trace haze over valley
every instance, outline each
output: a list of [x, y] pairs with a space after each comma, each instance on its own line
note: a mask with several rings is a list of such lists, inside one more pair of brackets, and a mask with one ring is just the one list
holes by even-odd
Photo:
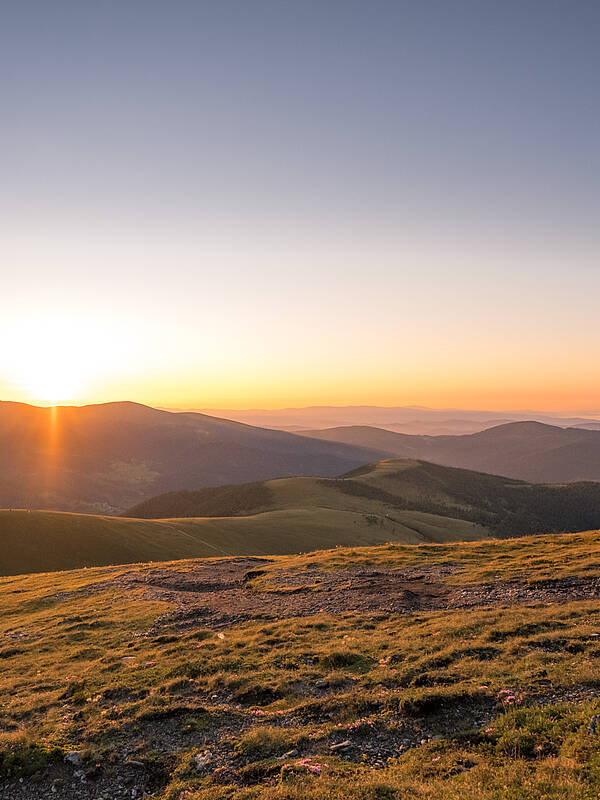
[[534, 421], [505, 423], [477, 433], [454, 436], [409, 435], [363, 425], [293, 433], [261, 428], [192, 412], [168, 412], [132, 403], [43, 408], [8, 402], [0, 404], [0, 444], [5, 455], [0, 474], [0, 533], [2, 544], [0, 573], [7, 574], [174, 558], [298, 553], [319, 547], [370, 545], [392, 541], [409, 543], [460, 541], [584, 530], [600, 525], [600, 431], [574, 427], [562, 428]]
[[577, 416], [532, 410], [514, 411], [496, 411], [466, 410], [453, 408], [439, 409], [420, 406], [402, 406], [398, 407], [384, 406], [315, 406], [304, 408], [239, 410], [231, 409], [200, 409], [201, 413], [234, 420], [257, 426], [299, 432], [328, 428], [364, 425], [386, 429], [402, 433], [438, 435], [473, 433], [510, 422], [521, 421], [537, 421], [561, 427], [588, 427], [600, 429], [596, 411]]
[[552, 483], [600, 480], [600, 432], [592, 428], [563, 428], [538, 422], [508, 422], [477, 433], [452, 436], [408, 435], [365, 425], [295, 432], [261, 428], [192, 412], [167, 412], [132, 403], [44, 408], [6, 402], [0, 404], [0, 446], [5, 457], [0, 465], [0, 506], [7, 507], [117, 514], [156, 495], [167, 492], [293, 476], [337, 477], [367, 463], [390, 457], [416, 459], [539, 483]]

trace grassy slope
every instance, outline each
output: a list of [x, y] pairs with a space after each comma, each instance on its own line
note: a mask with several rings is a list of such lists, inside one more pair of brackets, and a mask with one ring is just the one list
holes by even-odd
[[[287, 554], [337, 546], [372, 545], [393, 541], [409, 543], [464, 541], [496, 535], [517, 535], [526, 532], [559, 532], [600, 526], [600, 484], [571, 484], [564, 486], [538, 486], [504, 478], [410, 460], [389, 459], [356, 469], [344, 479], [294, 478], [168, 494], [137, 507], [138, 513], [166, 517], [162, 519], [136, 519], [51, 512], [0, 511], [0, 574], [155, 560], [222, 555]], [[201, 515], [178, 517], [184, 512]]]
[[319, 508], [351, 510], [377, 516], [383, 521], [400, 511], [412, 510], [475, 522], [499, 535], [519, 535], [534, 533], [586, 530], [600, 526], [600, 484], [594, 482], [551, 485], [530, 484], [518, 480], [410, 459], [386, 459], [359, 467], [340, 479], [295, 478], [188, 492], [176, 492], [155, 497], [129, 510], [128, 517], [161, 518], [188, 516], [224, 516], [254, 513], [278, 509]]
[[[158, 800], [347, 800], [480, 800], [590, 800], [600, 793], [600, 736], [590, 731], [590, 721], [599, 711], [600, 609], [595, 601], [389, 616], [373, 614], [327, 615], [270, 622], [257, 620], [230, 627], [221, 636], [197, 623], [184, 631], [151, 628], [170, 606], [147, 598], [142, 589], [126, 592], [100, 585], [124, 572], [122, 567], [0, 579], [1, 698], [0, 773], [7, 797], [19, 797], [34, 770], [42, 775], [39, 792], [47, 790], [42, 771], [45, 763], [60, 765], [63, 751], [82, 750], [85, 768], [98, 762], [105, 771], [133, 757], [132, 782], [151, 771]], [[600, 532], [413, 548], [397, 546], [276, 558], [270, 575], [277, 589], [278, 574], [320, 564], [331, 568], [431, 566], [449, 561], [460, 568], [445, 579], [459, 584], [495, 574], [527, 582], [548, 576], [556, 570], [575, 578], [600, 572]], [[408, 750], [380, 764], [341, 758], [328, 747], [332, 741], [351, 740], [357, 750], [415, 734]], [[197, 772], [193, 757], [207, 748], [230, 764], [226, 769]], [[462, 713], [470, 718], [471, 729], [460, 730]], [[187, 565], [180, 563], [164, 566], [178, 571]], [[84, 587], [97, 584], [99, 590], [90, 594]], [[294, 747], [299, 755], [283, 755]]]
[[262, 513], [247, 517], [197, 518], [146, 520], [54, 512], [0, 511], [0, 573], [5, 575], [144, 561], [155, 561], [223, 555], [251, 555], [296, 553], [320, 547], [378, 544], [393, 540], [408, 542], [466, 540], [486, 535], [485, 530], [471, 523], [417, 512], [399, 511], [390, 520], [380, 516], [375, 524], [365, 507], [352, 510], [329, 508], [295, 508]]
[[452, 564], [453, 570], [449, 583], [464, 584], [493, 582], [495, 578], [527, 582], [560, 578], [600, 576], [600, 531], [587, 531], [572, 534], [539, 535], [508, 540], [490, 539], [480, 541], [425, 544], [415, 546], [391, 543], [382, 546], [326, 550], [274, 559], [272, 565], [263, 568], [257, 585], [266, 588], [277, 585], [282, 568], [287, 572], [300, 574], [305, 570], [315, 566], [325, 570], [356, 569], [365, 568], [403, 570]]

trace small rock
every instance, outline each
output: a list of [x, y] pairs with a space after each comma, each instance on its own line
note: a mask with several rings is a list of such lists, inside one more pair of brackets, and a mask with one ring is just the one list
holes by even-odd
[[82, 765], [82, 757], [80, 751], [70, 751], [64, 755], [64, 762], [78, 767]]
[[299, 753], [297, 749], [291, 749], [283, 755], [283, 758], [292, 758], [298, 756]]
[[194, 757], [195, 766], [198, 771], [204, 771], [211, 762], [213, 757], [211, 751], [206, 751], [196, 754]]
[[95, 764], [86, 770], [86, 780], [97, 781], [101, 776], [103, 771], [101, 764]]
[[324, 680], [319, 680], [315, 682], [315, 687], [319, 689], [323, 689], [328, 687], [328, 681]]
[[86, 782], [86, 780], [87, 780], [85, 771], [83, 769], [79, 769], [74, 772], [74, 777], [80, 779], [82, 783]]
[[352, 746], [350, 740], [346, 740], [344, 741], [340, 743], [330, 745], [330, 749], [333, 753], [334, 752], [346, 749]]

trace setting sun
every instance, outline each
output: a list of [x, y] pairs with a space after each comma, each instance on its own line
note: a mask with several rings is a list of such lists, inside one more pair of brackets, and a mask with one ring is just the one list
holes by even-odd
[[100, 379], [108, 364], [115, 363], [113, 342], [110, 336], [91, 320], [76, 316], [40, 316], [23, 324], [13, 323], [7, 329], [10, 335], [10, 347], [5, 348], [0, 357], [10, 383], [26, 401], [46, 405], [52, 405], [85, 401], [85, 393]]
[[40, 403], [53, 405], [71, 401], [76, 398], [81, 389], [81, 385], [74, 373], [69, 371], [67, 366], [58, 362], [42, 365], [38, 365], [31, 377], [24, 379], [24, 389]]
[[31, 321], [26, 325], [15, 326], [12, 330], [12, 347], [2, 355], [8, 361], [7, 370], [12, 384], [20, 389], [23, 394], [32, 401], [46, 405], [52, 405], [75, 400], [83, 388], [83, 374], [90, 369], [85, 367], [85, 350], [81, 337], [76, 335], [71, 324], [63, 319], [46, 317]]

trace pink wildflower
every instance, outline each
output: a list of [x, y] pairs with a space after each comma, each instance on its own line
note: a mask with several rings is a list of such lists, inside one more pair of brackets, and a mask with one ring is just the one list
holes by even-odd
[[313, 763], [311, 758], [307, 757], [308, 758], [300, 759], [294, 763], [296, 766], [308, 769], [311, 772], [318, 775], [322, 772], [322, 765], [318, 763]]

